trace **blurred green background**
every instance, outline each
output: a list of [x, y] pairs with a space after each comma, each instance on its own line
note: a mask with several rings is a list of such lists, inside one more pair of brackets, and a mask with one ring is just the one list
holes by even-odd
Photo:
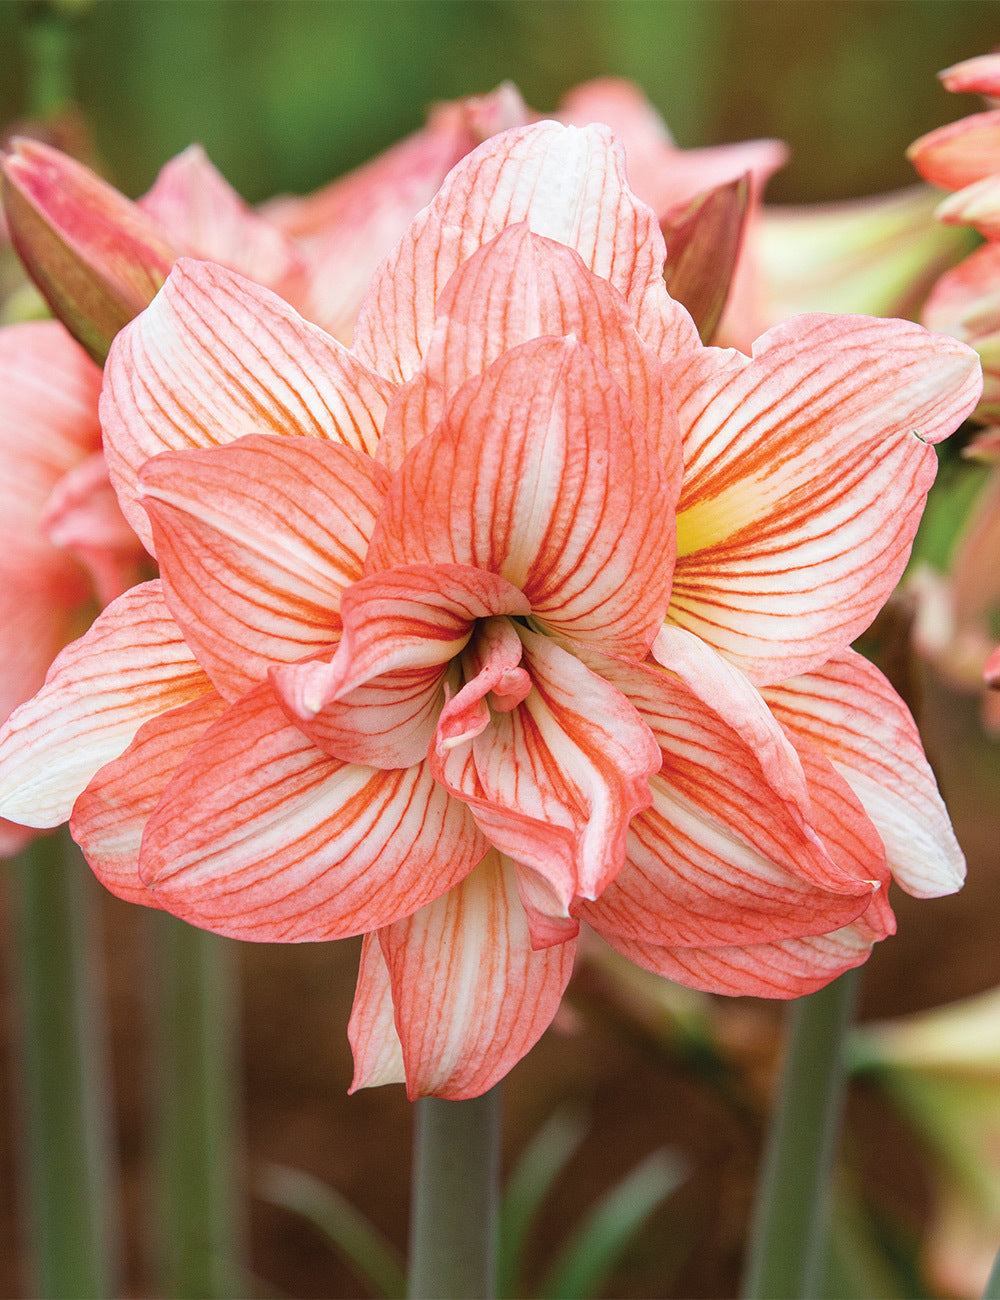
[[[99, 154], [123, 189], [136, 194], [150, 185], [160, 164], [192, 141], [200, 141], [227, 177], [252, 201], [278, 191], [308, 191], [420, 125], [429, 102], [484, 91], [508, 77], [538, 109], [552, 108], [563, 90], [586, 78], [613, 73], [639, 81], [684, 146], [764, 135], [781, 136], [793, 147], [793, 162], [771, 187], [771, 198], [803, 202], [872, 192], [913, 179], [902, 150], [916, 135], [968, 109], [972, 101], [951, 100], [935, 81], [936, 70], [1000, 42], [1000, 5], [987, 0], [56, 0], [73, 31], [68, 57], [72, 81], [94, 131]], [[45, 49], [49, 6], [34, 0], [0, 0], [0, 117], [5, 123], [28, 112], [32, 58]]]

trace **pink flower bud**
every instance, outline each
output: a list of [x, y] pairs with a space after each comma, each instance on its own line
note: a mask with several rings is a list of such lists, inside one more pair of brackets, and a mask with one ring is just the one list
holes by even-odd
[[667, 244], [665, 279], [669, 293], [689, 310], [704, 342], [711, 342], [727, 301], [741, 246], [750, 202], [750, 175], [745, 175], [722, 184], [696, 197], [680, 215], [662, 228]]
[[33, 140], [18, 139], [0, 164], [3, 180], [3, 204], [13, 245], [53, 311], [97, 363], [102, 365], [115, 334], [150, 302], [168, 274], [177, 254], [161, 236], [158, 227], [133, 203], [83, 165], [55, 149]]

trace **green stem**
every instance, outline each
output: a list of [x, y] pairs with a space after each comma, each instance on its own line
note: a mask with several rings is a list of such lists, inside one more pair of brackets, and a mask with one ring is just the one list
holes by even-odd
[[861, 973], [853, 969], [826, 987], [791, 1004], [788, 1045], [776, 1112], [772, 1121], [752, 1225], [747, 1273], [742, 1294], [746, 1300], [809, 1300], [819, 1294], [829, 1208], [830, 1177], [838, 1139], [844, 1090], [844, 1040], [856, 1001]]
[[110, 1296], [117, 1291], [120, 1242], [120, 1219], [112, 1171], [113, 1142], [105, 1031], [94, 986], [98, 937], [95, 910], [99, 887], [66, 832], [36, 840], [10, 864], [14, 897], [16, 985], [19, 1005], [20, 1083], [25, 1121], [24, 1140], [33, 1294], [51, 1300]]
[[237, 992], [235, 943], [188, 925], [163, 912], [148, 913], [155, 955], [154, 1002], [156, 1093], [157, 1099], [155, 1172], [159, 1234], [159, 1294], [189, 1300], [235, 1300], [247, 1294], [241, 1148], [236, 1050]]
[[411, 1222], [409, 1300], [492, 1300], [496, 1293], [496, 1254], [499, 1187], [500, 1085], [480, 1097], [460, 1102], [425, 1097], [416, 1103]]

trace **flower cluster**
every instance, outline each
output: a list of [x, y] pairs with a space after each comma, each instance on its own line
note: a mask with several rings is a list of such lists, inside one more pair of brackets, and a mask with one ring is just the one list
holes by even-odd
[[[941, 222], [975, 227], [986, 243], [939, 279], [924, 307], [922, 319], [928, 327], [960, 338], [978, 351], [984, 368], [984, 393], [973, 415], [988, 426], [970, 447], [970, 453], [995, 462], [1000, 443], [1000, 325], [1000, 108], [992, 107], [931, 132], [913, 143], [908, 155], [922, 177], [953, 193], [936, 209]], [[917, 643], [943, 670], [952, 682], [966, 689], [984, 676], [989, 685], [1000, 688], [1000, 647], [988, 655], [989, 616], [1000, 598], [995, 557], [1000, 539], [1000, 472], [994, 470], [959, 542], [948, 581], [936, 583], [931, 579], [920, 609]], [[1000, 53], [972, 58], [939, 74], [947, 89], [1000, 99]], [[995, 731], [1000, 723], [995, 698], [985, 707], [986, 726]]]
[[881, 607], [901, 573], [936, 464], [933, 448], [978, 402], [979, 362], [966, 346], [907, 322], [819, 315], [793, 318], [759, 338], [752, 356], [704, 346], [687, 312], [665, 292], [660, 221], [626, 184], [624, 155], [609, 129], [536, 122], [494, 135], [461, 160], [370, 281], [349, 350], [265, 288], [213, 263], [179, 260], [151, 305], [114, 339], [99, 400], [108, 467], [124, 516], [159, 564], [161, 577], [126, 591], [56, 660], [41, 692], [15, 712], [0, 735], [0, 813], [42, 827], [67, 819], [98, 876], [116, 893], [244, 940], [297, 941], [365, 935], [351, 1027], [356, 1087], [405, 1079], [410, 1095], [476, 1096], [505, 1074], [552, 1021], [584, 926], [640, 965], [700, 989], [785, 997], [815, 989], [858, 962], [894, 926], [886, 891], [891, 876], [918, 896], [957, 889], [964, 866], [910, 716], [883, 676], [847, 647]]
[[[971, 115], [922, 136], [909, 148], [909, 157], [920, 174], [934, 185], [954, 192], [937, 208], [937, 217], [948, 224], [974, 226], [987, 242], [939, 281], [925, 307], [923, 319], [930, 328], [953, 334], [977, 349], [984, 366], [984, 392], [976, 414], [990, 421], [1000, 416], [1000, 107], [986, 111]], [[973, 58], [940, 73], [948, 90], [1000, 97], [1000, 53]]]

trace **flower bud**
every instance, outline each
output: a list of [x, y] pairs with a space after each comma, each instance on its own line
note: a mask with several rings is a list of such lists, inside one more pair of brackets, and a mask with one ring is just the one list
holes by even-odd
[[667, 254], [664, 272], [667, 288], [673, 298], [683, 304], [691, 315], [704, 342], [711, 341], [725, 307], [739, 254], [750, 202], [750, 176], [745, 175], [698, 195], [677, 218], [664, 226]]
[[137, 206], [83, 165], [55, 149], [33, 140], [17, 139], [0, 164], [3, 181], [3, 206], [13, 244], [28, 272], [59, 319], [98, 364], [103, 364], [114, 335], [150, 302], [166, 278], [176, 255], [157, 227]]

